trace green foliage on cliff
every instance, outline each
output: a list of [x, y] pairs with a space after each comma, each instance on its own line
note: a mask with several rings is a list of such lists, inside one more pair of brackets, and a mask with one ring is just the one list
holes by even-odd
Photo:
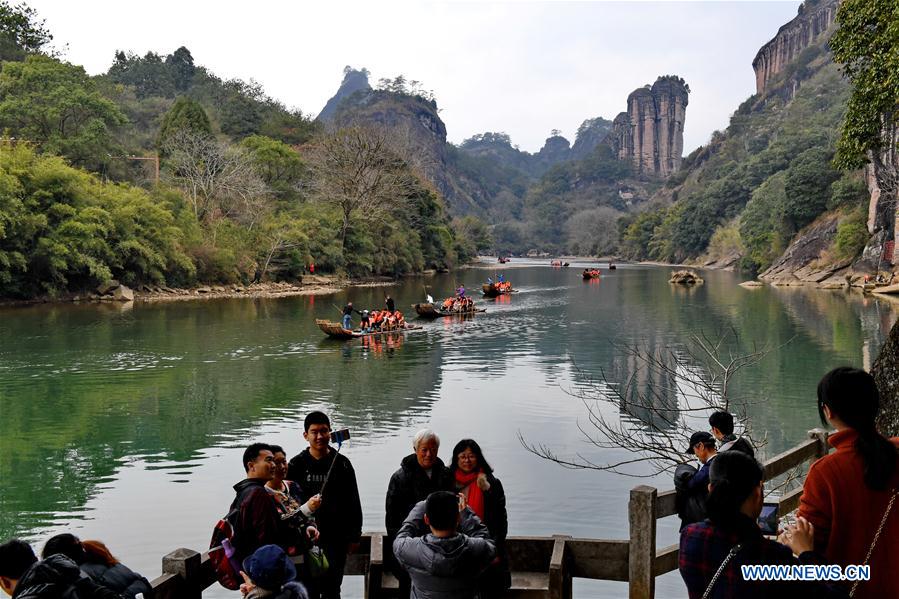
[[792, 66], [804, 69], [807, 76], [793, 97], [784, 89], [775, 88], [762, 97], [753, 96], [736, 110], [726, 131], [714, 134], [709, 145], [696, 151], [685, 160], [683, 172], [675, 175], [673, 190], [676, 203], [660, 207], [627, 223], [622, 235], [622, 249], [629, 257], [679, 262], [695, 257], [706, 251], [716, 230], [739, 218], [739, 244], [745, 248], [744, 267], [762, 270], [781, 254], [796, 233], [830, 207], [859, 201], [858, 183], [841, 181], [841, 173], [830, 164], [835, 152], [835, 133], [844, 114], [849, 92], [848, 86], [826, 54], [817, 50], [802, 53]]
[[855, 257], [862, 251], [870, 236], [867, 229], [866, 220], [866, 212], [862, 209], [855, 209], [850, 216], [838, 225], [834, 247], [838, 258], [843, 259], [849, 259]]
[[862, 167], [867, 161], [866, 152], [870, 150], [879, 151], [890, 141], [883, 134], [896, 126], [899, 103], [899, 5], [893, 0], [843, 0], [837, 14], [839, 26], [830, 43], [835, 57], [852, 83], [852, 90], [839, 144], [838, 160], [841, 165], [852, 168]]

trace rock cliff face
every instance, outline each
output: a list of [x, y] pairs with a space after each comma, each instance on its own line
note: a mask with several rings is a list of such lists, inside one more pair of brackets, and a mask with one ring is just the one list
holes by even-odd
[[660, 77], [653, 85], [637, 89], [628, 96], [627, 111], [618, 115], [613, 122], [611, 141], [619, 159], [630, 162], [636, 174], [666, 177], [679, 169], [682, 160], [683, 150], [683, 135], [686, 107], [688, 103], [689, 88], [681, 78], [673, 76]]
[[874, 236], [865, 251], [865, 256], [874, 268], [879, 270], [883, 262], [899, 265], [899, 244], [895, 244], [896, 234], [899, 230], [899, 159], [899, 123], [894, 123], [885, 136], [889, 141], [881, 153], [871, 156], [871, 161], [866, 169], [866, 176], [871, 196], [869, 207], [868, 230]]
[[756, 75], [757, 93], [761, 94], [765, 92], [769, 83], [775, 78], [806, 48], [815, 43], [818, 37], [826, 32], [835, 21], [839, 0], [807, 0], [800, 6], [798, 16], [781, 27], [775, 37], [761, 48], [753, 61], [752, 65]]
[[348, 98], [358, 91], [363, 91], [368, 92], [372, 89], [368, 81], [369, 72], [365, 69], [357, 70], [349, 67], [345, 67], [344, 72], [344, 78], [338, 90], [332, 98], [331, 97], [319, 114], [316, 120], [328, 122], [332, 120], [336, 114], [339, 105], [343, 100]]
[[877, 422], [878, 428], [881, 433], [890, 436], [899, 435], [899, 321], [893, 327], [887, 341], [881, 349], [880, 355], [874, 363], [871, 372], [875, 378], [881, 397], [881, 409]]

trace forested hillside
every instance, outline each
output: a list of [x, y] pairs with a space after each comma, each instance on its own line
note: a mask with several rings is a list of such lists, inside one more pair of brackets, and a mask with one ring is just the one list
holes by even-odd
[[[106, 73], [92, 78], [79, 66], [63, 61], [49, 48], [53, 37], [34, 10], [0, 1], [0, 187], [0, 298], [77, 293], [114, 278], [132, 284], [194, 285], [294, 278], [314, 263], [318, 272], [337, 272], [357, 276], [399, 274], [449, 266], [468, 260], [489, 241], [475, 223], [463, 222], [454, 230], [439, 192], [406, 157], [411, 154], [378, 131], [350, 126], [332, 130], [271, 98], [254, 81], [224, 80], [197, 64], [184, 46], [167, 55], [116, 52]], [[372, 185], [358, 186], [359, 172], [369, 173]]]

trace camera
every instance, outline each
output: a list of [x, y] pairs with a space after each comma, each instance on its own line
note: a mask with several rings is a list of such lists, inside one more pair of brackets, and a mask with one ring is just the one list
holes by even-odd
[[332, 443], [342, 444], [343, 442], [347, 440], [351, 437], [349, 429], [341, 429], [343, 430], [335, 431], [331, 432], [330, 439]]

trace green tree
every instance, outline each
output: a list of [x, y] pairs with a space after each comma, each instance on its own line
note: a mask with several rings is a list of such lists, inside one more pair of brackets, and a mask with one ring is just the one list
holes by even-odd
[[825, 210], [830, 196], [829, 187], [839, 177], [839, 173], [832, 168], [830, 164], [832, 153], [820, 148], [812, 148], [805, 151], [794, 159], [786, 172], [785, 189], [786, 201], [783, 214], [795, 232], [810, 223]]
[[279, 199], [295, 199], [299, 197], [299, 186], [304, 177], [308, 176], [307, 170], [297, 151], [282, 142], [260, 135], [253, 135], [244, 139], [240, 144], [244, 149], [248, 150], [256, 165], [258, 173]]
[[839, 223], [834, 244], [837, 256], [842, 259], [849, 259], [858, 255], [865, 246], [870, 237], [866, 224], [866, 212], [862, 209], [857, 209], [852, 212], [848, 218]]
[[0, 74], [0, 127], [8, 129], [13, 135], [36, 142], [43, 150], [62, 154], [77, 165], [95, 168], [106, 161], [113, 145], [109, 127], [125, 124], [125, 117], [114, 103], [103, 97], [82, 68], [41, 55], [29, 55], [24, 62], [6, 62]]
[[170, 138], [178, 131], [187, 130], [202, 135], [211, 135], [212, 129], [208, 116], [202, 106], [194, 100], [186, 96], [180, 96], [164, 116], [156, 141], [157, 148], [161, 151], [165, 148]]
[[837, 15], [839, 27], [831, 39], [830, 44], [835, 59], [843, 65], [843, 70], [853, 85], [838, 149], [837, 160], [842, 167], [860, 168], [867, 162], [866, 153], [870, 150], [877, 152], [890, 142], [883, 133], [895, 127], [899, 102], [899, 4], [893, 0], [844, 0], [840, 5]]
[[141, 99], [154, 96], [169, 97], [175, 97], [176, 87], [172, 72], [159, 54], [148, 52], [143, 58], [129, 52], [117, 51], [113, 63], [108, 72], [109, 77], [115, 82], [134, 87], [136, 95]]
[[845, 173], [842, 177], [833, 183], [831, 187], [831, 193], [827, 208], [834, 209], [841, 207], [848, 207], [852, 208], [864, 204], [866, 205], [869, 199], [869, 191], [864, 181], [855, 173]]
[[194, 64], [194, 60], [189, 50], [185, 47], [181, 46], [165, 59], [165, 64], [168, 69], [175, 88], [177, 91], [182, 93], [188, 90], [192, 83], [196, 68]]
[[45, 21], [39, 18], [35, 10], [24, 4], [12, 5], [6, 0], [0, 0], [0, 61], [15, 60], [22, 60], [26, 54], [39, 52], [52, 41], [53, 37], [45, 27]]

